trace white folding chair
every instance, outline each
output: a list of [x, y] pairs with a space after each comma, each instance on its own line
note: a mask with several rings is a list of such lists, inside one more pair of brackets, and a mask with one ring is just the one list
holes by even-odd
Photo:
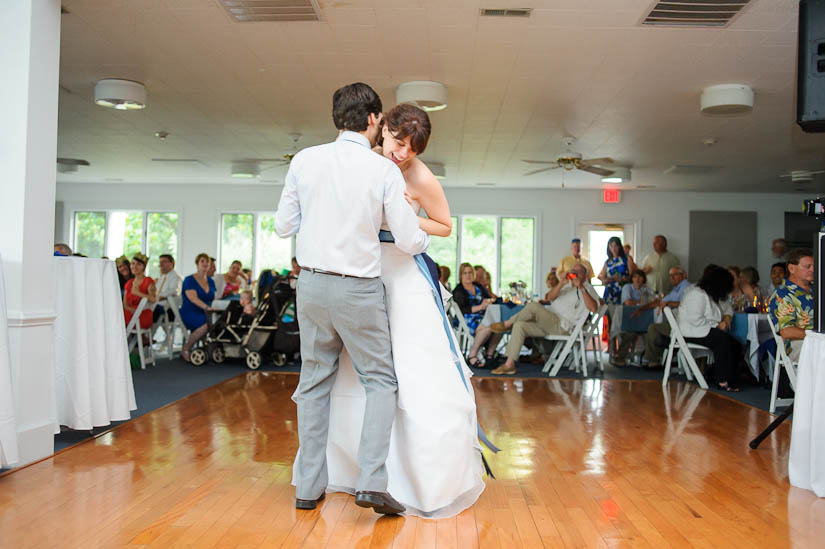
[[[140, 359], [141, 369], [146, 369], [146, 363], [155, 364], [154, 350], [151, 344], [144, 346], [143, 341], [143, 334], [151, 335], [151, 330], [142, 330], [140, 324], [140, 314], [147, 308], [148, 302], [148, 298], [142, 298], [126, 329], [128, 344], [128, 349], [130, 353], [137, 347]], [[146, 356], [148, 350], [148, 357]]]
[[582, 351], [585, 357], [585, 363], [587, 359], [586, 349], [588, 344], [591, 344], [595, 362], [601, 371], [604, 371], [603, 354], [601, 351], [601, 332], [602, 320], [608, 309], [607, 304], [602, 304], [599, 308], [596, 313], [591, 313], [590, 317], [584, 325], [582, 331]]
[[451, 300], [446, 312], [456, 335], [460, 347], [460, 351], [464, 356], [468, 353], [472, 345], [473, 336], [459, 307], [455, 301]]
[[707, 389], [708, 385], [694, 358], [693, 352], [697, 352], [708, 356], [709, 363], [712, 359], [712, 353], [710, 349], [702, 345], [686, 342], [679, 328], [678, 323], [670, 307], [664, 307], [663, 312], [671, 328], [670, 342], [664, 363], [664, 373], [662, 383], [663, 388], [667, 384], [670, 373], [674, 349], [678, 354], [678, 358], [679, 366], [684, 369], [685, 375], [690, 380], [694, 376], [702, 389]]
[[796, 366], [787, 354], [784, 340], [778, 332], [770, 314], [768, 320], [777, 347], [774, 368], [769, 412], [774, 414], [777, 406], [783, 407], [793, 404], [794, 398], [778, 398], [778, 387], [782, 369], [784, 368], [788, 376], [791, 387], [795, 392], [796, 388]]
[[[559, 335], [550, 335], [544, 336], [544, 339], [557, 342], [552, 352], [548, 358], [542, 370], [544, 372], [550, 372], [549, 376], [556, 376], [561, 368], [576, 345], [580, 346], [582, 352], [574, 352], [574, 364], [580, 364], [584, 376], [586, 376], [586, 360], [584, 356], [584, 350], [582, 334], [583, 325], [589, 320], [590, 315], [584, 315], [576, 324], [573, 329], [569, 334]], [[574, 368], [578, 371], [578, 365]]]
[[[175, 353], [179, 353], [189, 336], [189, 331], [183, 322], [180, 314], [181, 298], [178, 296], [167, 296], [167, 310], [171, 310], [173, 314], [173, 319], [169, 333], [170, 349], [169, 354], [169, 358], [173, 358]], [[175, 346], [174, 342], [177, 330], [180, 330], [181, 336], [181, 343], [180, 347]]]

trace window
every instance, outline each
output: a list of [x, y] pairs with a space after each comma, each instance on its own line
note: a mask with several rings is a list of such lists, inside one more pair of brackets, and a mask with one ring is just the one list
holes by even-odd
[[149, 276], [155, 277], [159, 276], [158, 255], [169, 254], [177, 259], [179, 237], [178, 232], [178, 212], [156, 212], [117, 210], [110, 211], [75, 211], [73, 219], [73, 250], [89, 257], [108, 257], [113, 260], [124, 254], [130, 258], [136, 253], [141, 252], [151, 257], [148, 272]]
[[106, 212], [100, 212], [82, 211], [80, 212], [75, 212], [73, 226], [74, 224], [74, 232], [73, 251], [90, 257], [100, 257], [105, 255]]
[[491, 287], [494, 289], [498, 287], [497, 258], [496, 242], [497, 238], [497, 225], [495, 217], [474, 217], [466, 216], [462, 218], [461, 241], [461, 261], [470, 263], [474, 266], [481, 265], [491, 273]]
[[509, 289], [509, 283], [521, 280], [525, 283], [528, 294], [534, 292], [535, 248], [535, 219], [530, 217], [468, 216], [453, 217], [453, 231], [448, 238], [432, 237], [428, 254], [440, 265], [448, 265], [451, 270], [450, 282], [454, 286], [460, 282], [458, 278], [458, 266], [464, 262], [484, 266], [491, 274], [491, 285], [497, 293], [506, 293]]
[[430, 246], [427, 252], [434, 261], [440, 266], [448, 266], [451, 272], [449, 281], [454, 288], [455, 286], [458, 274], [457, 251], [458, 217], [452, 216], [452, 223], [453, 228], [449, 237], [442, 237], [430, 236]]
[[226, 272], [234, 259], [241, 261], [243, 267], [252, 269], [254, 278], [264, 269], [272, 269], [279, 272], [285, 269], [291, 270], [291, 259], [293, 255], [293, 239], [281, 239], [277, 234], [274, 227], [274, 213], [233, 213], [221, 215], [221, 227], [219, 261], [219, 272]]
[[500, 248], [501, 268], [501, 286], [502, 292], [506, 292], [510, 283], [521, 281], [525, 283], [528, 290], [533, 289], [534, 257], [533, 248], [535, 219], [531, 218], [501, 218], [501, 244]]

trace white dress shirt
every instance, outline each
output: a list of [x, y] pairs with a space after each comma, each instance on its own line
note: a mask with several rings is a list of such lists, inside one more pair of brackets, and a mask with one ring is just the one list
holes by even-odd
[[680, 330], [684, 337], [695, 338], [701, 338], [707, 336], [711, 329], [717, 327], [725, 315], [732, 317], [733, 313], [729, 300], [725, 299], [718, 303], [712, 301], [706, 292], [698, 286], [691, 286], [686, 289], [684, 293], [678, 309], [678, 322]]
[[359, 133], [344, 131], [335, 142], [304, 149], [292, 159], [275, 217], [275, 229], [282, 239], [296, 234], [296, 259], [302, 267], [318, 269], [357, 277], [372, 278], [381, 276], [380, 262], [381, 252], [378, 234], [384, 218], [395, 239], [395, 245], [401, 250], [412, 255], [425, 252], [429, 244], [428, 236], [419, 227], [418, 219], [404, 198], [405, 184], [402, 174], [394, 163], [371, 150], [368, 139]]
[[[575, 326], [577, 322], [587, 315], [591, 311], [587, 308], [584, 298], [581, 294], [581, 290], [569, 284], [568, 286], [560, 290], [559, 295], [550, 303], [549, 310], [555, 313], [560, 318], [560, 327], [565, 331], [569, 333]], [[598, 304], [600, 300], [599, 296], [589, 282], [584, 282], [583, 288], [595, 301]]]
[[182, 280], [179, 274], [174, 269], [166, 273], [161, 273], [156, 282], [157, 294], [159, 300], [164, 300], [170, 296], [179, 296]]

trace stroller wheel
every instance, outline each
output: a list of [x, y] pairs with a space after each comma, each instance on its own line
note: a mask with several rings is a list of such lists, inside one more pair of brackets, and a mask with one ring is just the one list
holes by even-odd
[[219, 364], [225, 362], [225, 354], [223, 348], [219, 346], [212, 349], [211, 356], [213, 361]]
[[250, 351], [246, 358], [246, 363], [248, 368], [254, 370], [258, 369], [261, 365], [262, 361], [260, 353], [255, 351]]
[[190, 363], [196, 366], [201, 366], [205, 363], [207, 359], [207, 355], [204, 350], [199, 348], [194, 350], [190, 353]]
[[287, 358], [286, 354], [282, 353], [275, 353], [273, 357], [273, 361], [275, 365], [276, 366], [280, 367], [285, 365], [287, 360]]

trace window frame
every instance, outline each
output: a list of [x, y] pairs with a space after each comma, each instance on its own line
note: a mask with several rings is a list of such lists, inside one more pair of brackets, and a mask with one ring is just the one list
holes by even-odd
[[455, 275], [456, 284], [460, 283], [457, 269], [463, 263], [462, 248], [462, 241], [464, 218], [484, 217], [489, 218], [495, 218], [494, 240], [495, 244], [495, 264], [492, 268], [496, 270], [494, 274], [498, 287], [493, 289], [500, 294], [507, 289], [501, 289], [502, 254], [501, 247], [502, 219], [529, 219], [533, 221], [532, 253], [533, 269], [533, 286], [530, 290], [534, 294], [539, 291], [538, 285], [544, 279], [538, 276], [538, 246], [539, 216], [534, 214], [500, 214], [478, 213], [453, 213], [452, 216], [458, 218], [452, 229], [456, 235], [456, 265], [450, 267]]
[[[267, 210], [253, 211], [241, 209], [235, 210], [221, 210], [218, 214], [218, 218], [217, 227], [218, 231], [217, 238], [217, 251], [216, 264], [219, 270], [222, 263], [223, 255], [223, 215], [253, 215], [252, 260], [253, 264], [251, 268], [253, 273], [253, 278], [258, 276], [261, 272], [261, 268], [258, 264], [259, 260], [258, 253], [258, 241], [260, 229], [260, 217], [267, 215], [275, 216], [276, 210]], [[290, 239], [290, 257], [295, 257], [296, 253], [296, 238], [294, 234]], [[243, 268], [249, 268], [247, 265]]]
[[[148, 216], [151, 214], [177, 214], [177, 220], [176, 234], [177, 240], [178, 256], [183, 248], [182, 231], [182, 222], [183, 216], [181, 211], [176, 209], [168, 209], [154, 208], [150, 209], [110, 207], [104, 208], [98, 208], [93, 207], [74, 207], [70, 209], [69, 228], [71, 247], [75, 252], [76, 240], [76, 217], [77, 213], [89, 212], [92, 213], [105, 213], [105, 219], [103, 241], [103, 247], [104, 255], [108, 255], [107, 245], [110, 228], [111, 217], [114, 212], [124, 212], [128, 213], [137, 212], [141, 213], [142, 217], [141, 242], [140, 250], [142, 254], [147, 254], [148, 238]], [[115, 257], [108, 257], [112, 260], [118, 259]]]

